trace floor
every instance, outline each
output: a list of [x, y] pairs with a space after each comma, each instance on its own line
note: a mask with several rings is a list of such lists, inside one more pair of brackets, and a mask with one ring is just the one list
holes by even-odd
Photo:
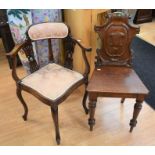
[[155, 19], [151, 22], [140, 24], [139, 23], [140, 27], [140, 32], [137, 36], [147, 42], [153, 45], [154, 47], [155, 45]]
[[[98, 145], [102, 146], [113, 145], [155, 145], [155, 111], [151, 108], [145, 103], [143, 104], [143, 108], [138, 119], [138, 123], [136, 128], [134, 129], [133, 133], [129, 133], [129, 122], [132, 116], [133, 109], [134, 103], [134, 99], [126, 99], [125, 103], [121, 104], [119, 98], [99, 98], [98, 101], [96, 111], [96, 124], [93, 132], [89, 132], [89, 127], [87, 123], [88, 115], [85, 115], [81, 103], [83, 94], [77, 89], [66, 101], [59, 106], [59, 119], [61, 138], [61, 145], [81, 145]], [[0, 63], [0, 87], [1, 85], [0, 94], [0, 145], [4, 146], [5, 145], [21, 146], [25, 145], [31, 146], [40, 145], [38, 146], [47, 145], [51, 146], [56, 144], [55, 139], [55, 135], [53, 123], [49, 107], [43, 104], [38, 100], [34, 97], [26, 93], [23, 93], [25, 99], [29, 107], [28, 121], [26, 122], [22, 121], [23, 108], [16, 96], [15, 91], [15, 82], [12, 80], [11, 73], [4, 55], [2, 53], [3, 59], [1, 56]], [[25, 73], [22, 67], [18, 68], [18, 72], [21, 76]]]

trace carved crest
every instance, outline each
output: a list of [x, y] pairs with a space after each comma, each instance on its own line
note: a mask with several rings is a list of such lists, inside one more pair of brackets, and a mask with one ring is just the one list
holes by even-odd
[[130, 66], [131, 55], [130, 46], [132, 40], [135, 35], [135, 34], [139, 32], [139, 27], [129, 24], [128, 20], [128, 16], [123, 13], [119, 12], [117, 12], [108, 15], [108, 21], [105, 25], [101, 26], [95, 26], [94, 30], [98, 33], [101, 40], [101, 48], [99, 49], [97, 49], [97, 61], [96, 65], [119, 65]]

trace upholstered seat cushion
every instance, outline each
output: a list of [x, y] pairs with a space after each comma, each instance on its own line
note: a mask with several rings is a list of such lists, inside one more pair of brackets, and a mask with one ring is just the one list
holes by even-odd
[[66, 91], [67, 90], [83, 78], [83, 75], [79, 73], [63, 67], [54, 63], [50, 63], [39, 70], [24, 78], [21, 83], [35, 90], [41, 94], [45, 97], [52, 100], [55, 100], [64, 94]]

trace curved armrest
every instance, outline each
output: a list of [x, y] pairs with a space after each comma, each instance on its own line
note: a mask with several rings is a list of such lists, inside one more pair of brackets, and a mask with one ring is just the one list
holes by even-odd
[[86, 46], [85, 48], [83, 44], [82, 46], [81, 40], [72, 39], [80, 46], [78, 47], [80, 47], [86, 51], [90, 52], [92, 49], [91, 47], [86, 48]]
[[24, 47], [25, 43], [24, 41], [23, 43], [17, 44], [15, 46], [10, 53], [8, 53], [5, 55], [12, 57], [16, 56], [20, 50]]
[[82, 54], [85, 64], [85, 71], [83, 75], [86, 81], [87, 84], [88, 80], [88, 75], [90, 72], [90, 66], [88, 62], [87, 55], [86, 57], [86, 52], [89, 52], [93, 49], [89, 47], [89, 48], [84, 47], [84, 45], [82, 45], [80, 40], [75, 40], [77, 39], [72, 38], [77, 45], [81, 48]]
[[17, 62], [16, 63], [17, 59], [16, 61], [17, 58], [16, 57], [19, 51], [25, 46], [25, 42], [19, 44], [18, 45], [17, 43], [10, 53], [5, 54], [11, 58], [12, 70], [12, 76], [16, 83], [20, 82], [21, 80], [18, 76], [16, 72], [16, 68]]

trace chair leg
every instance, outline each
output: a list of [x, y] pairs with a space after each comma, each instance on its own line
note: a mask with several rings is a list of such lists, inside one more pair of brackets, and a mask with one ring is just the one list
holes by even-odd
[[96, 101], [94, 100], [95, 101], [90, 100], [89, 102], [89, 106], [90, 112], [89, 111], [90, 115], [89, 113], [90, 116], [88, 120], [88, 123], [90, 127], [90, 131], [93, 131], [93, 127], [95, 124], [95, 118], [94, 117], [96, 105]]
[[27, 120], [28, 110], [28, 108], [22, 96], [21, 89], [19, 88], [17, 88], [16, 93], [18, 98], [22, 104], [24, 108], [24, 115], [22, 116], [25, 122]]
[[86, 90], [85, 92], [82, 103], [83, 104], [83, 108], [84, 108], [86, 114], [90, 113], [89, 112], [89, 110], [86, 105], [87, 95], [88, 97], [88, 92]]
[[58, 107], [55, 108], [51, 107], [51, 111], [54, 123], [55, 127], [56, 139], [57, 144], [59, 145], [60, 143], [60, 134], [59, 129], [58, 116]]
[[131, 128], [130, 126], [130, 132], [132, 132], [133, 128], [136, 126], [137, 122], [137, 118], [142, 108], [142, 101], [136, 100], [136, 102], [134, 106], [133, 118], [130, 120], [130, 124]]
[[125, 99], [126, 98], [122, 98], [121, 101], [121, 103], [124, 103]]

